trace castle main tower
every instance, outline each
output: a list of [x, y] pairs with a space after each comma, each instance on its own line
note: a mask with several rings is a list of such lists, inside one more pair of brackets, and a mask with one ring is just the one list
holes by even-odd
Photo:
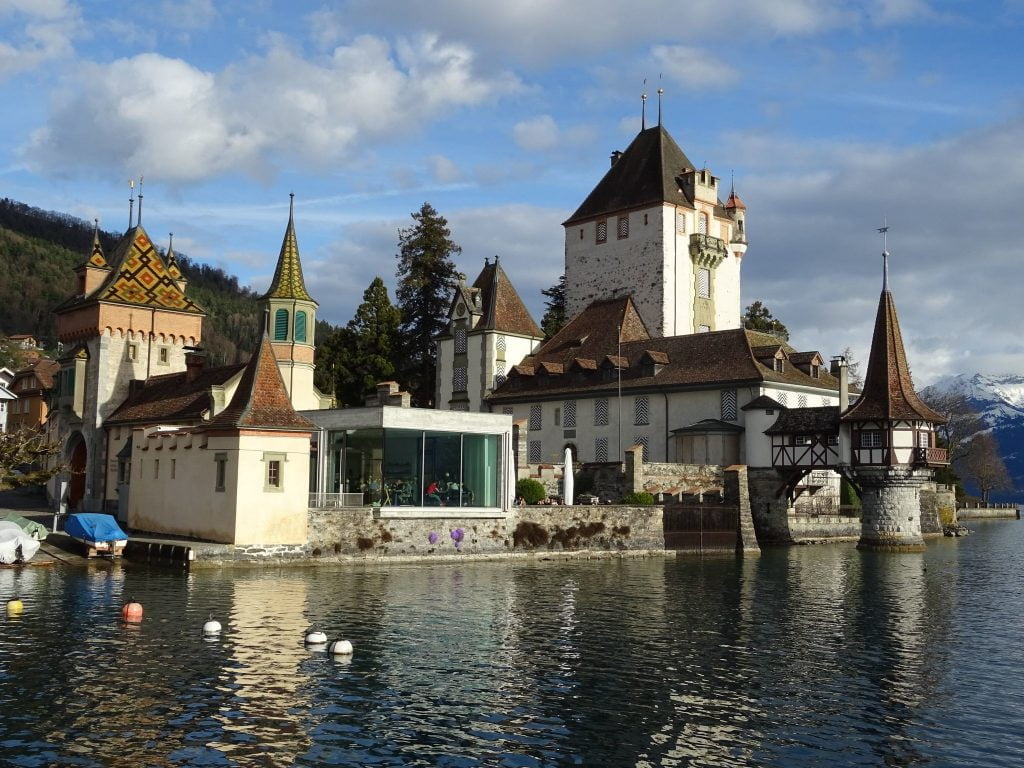
[[652, 336], [668, 336], [736, 328], [741, 326], [740, 293], [740, 267], [746, 248], [746, 208], [733, 190], [726, 204], [719, 201], [719, 179], [707, 168], [697, 169], [661, 124], [641, 131], [624, 152], [612, 152], [610, 169], [571, 217], [564, 222], [567, 316], [574, 317], [593, 301], [630, 293]]

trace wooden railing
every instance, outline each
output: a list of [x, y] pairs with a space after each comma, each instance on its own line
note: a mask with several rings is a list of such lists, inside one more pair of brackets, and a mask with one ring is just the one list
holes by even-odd
[[915, 448], [914, 463], [918, 465], [934, 466], [935, 465], [945, 465], [949, 463], [947, 455], [947, 450], [944, 448]]

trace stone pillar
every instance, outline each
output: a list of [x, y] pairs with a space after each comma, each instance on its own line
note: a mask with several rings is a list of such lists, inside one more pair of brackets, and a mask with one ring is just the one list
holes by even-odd
[[643, 475], [643, 447], [639, 445], [633, 445], [625, 451], [625, 494], [642, 492], [644, 490]]
[[748, 484], [752, 517], [760, 542], [771, 544], [794, 544], [789, 525], [788, 500], [784, 494], [777, 495], [784, 482], [783, 474], [772, 468], [748, 467]]
[[529, 472], [525, 471], [527, 467], [528, 451], [527, 441], [526, 437], [528, 424], [527, 420], [513, 421], [512, 432], [512, 442], [516, 468], [515, 476], [517, 481], [525, 478], [529, 476]]
[[724, 473], [723, 492], [725, 498], [736, 503], [738, 511], [738, 524], [736, 550], [738, 554], [760, 554], [760, 548], [756, 538], [751, 509], [746, 465], [733, 465], [726, 468]]
[[862, 489], [862, 525], [858, 549], [906, 552], [919, 552], [926, 548], [922, 535], [920, 493], [922, 487], [931, 477], [931, 470], [917, 470], [907, 467], [859, 467], [853, 470], [858, 483]]

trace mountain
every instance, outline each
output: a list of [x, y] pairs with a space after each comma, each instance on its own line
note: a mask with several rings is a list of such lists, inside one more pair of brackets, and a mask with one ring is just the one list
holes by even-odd
[[961, 374], [944, 377], [923, 390], [920, 394], [926, 399], [935, 394], [952, 394], [962, 396], [968, 404], [976, 410], [997, 441], [1006, 467], [1013, 480], [1015, 491], [1008, 493], [993, 493], [994, 500], [1020, 500], [1024, 495], [1024, 375], [1014, 375], [992, 376], [980, 374]]
[[[56, 345], [53, 307], [74, 293], [77, 280], [72, 268], [84, 260], [92, 246], [94, 229], [91, 223], [63, 214], [45, 211], [5, 198], [0, 201], [0, 331], [4, 334], [31, 333], [52, 353]], [[244, 361], [255, 347], [261, 327], [255, 292], [238, 284], [238, 279], [218, 268], [198, 263], [179, 253], [179, 264], [188, 282], [187, 294], [208, 312], [203, 324], [203, 344], [213, 365]], [[121, 235], [100, 230], [101, 243], [107, 254], [112, 252]]]

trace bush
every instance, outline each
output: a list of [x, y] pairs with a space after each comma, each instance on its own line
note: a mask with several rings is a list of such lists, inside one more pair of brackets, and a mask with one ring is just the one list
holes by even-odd
[[648, 492], [632, 492], [623, 497], [622, 503], [628, 505], [646, 506], [655, 504], [655, 500], [652, 494]]
[[516, 491], [517, 497], [522, 497], [526, 504], [535, 504], [547, 497], [547, 492], [544, 486], [537, 480], [530, 478], [520, 480], [516, 482]]

